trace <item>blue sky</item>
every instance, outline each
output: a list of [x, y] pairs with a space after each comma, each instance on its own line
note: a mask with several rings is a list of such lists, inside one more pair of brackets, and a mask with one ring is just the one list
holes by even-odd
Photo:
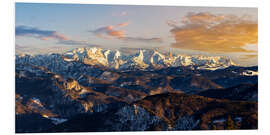
[[44, 4], [22, 3], [16, 3], [16, 15], [15, 19], [16, 31], [16, 53], [44, 53], [58, 51], [62, 51], [83, 46], [98, 46], [106, 48], [118, 48], [122, 47], [133, 48], [158, 48], [162, 50], [172, 50], [178, 53], [193, 54], [218, 55], [222, 55], [230, 57], [239, 63], [245, 65], [256, 65], [257, 61], [257, 8], [249, 8], [193, 7], [152, 6], [129, 6], [121, 5], [61, 4]]

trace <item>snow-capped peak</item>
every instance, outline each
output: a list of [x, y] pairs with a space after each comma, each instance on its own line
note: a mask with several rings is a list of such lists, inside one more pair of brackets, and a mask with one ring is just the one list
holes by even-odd
[[117, 50], [115, 54], [115, 57], [113, 58], [118, 59], [121, 55], [121, 53]]
[[96, 52], [98, 49], [95, 47], [91, 48], [90, 47], [90, 51], [93, 53], [97, 53]]
[[[174, 54], [170, 53], [167, 54], [156, 51], [158, 50], [142, 49], [138, 49], [137, 52], [127, 54], [115, 49], [110, 50], [108, 49], [104, 49], [96, 47], [90, 48], [77, 48], [67, 52], [59, 55], [62, 56], [63, 60], [68, 62], [73, 61], [79, 61], [85, 64], [92, 65], [104, 66], [104, 67], [112, 69], [127, 70], [136, 68], [137, 69], [158, 69], [167, 67], [190, 66], [195, 66], [199, 69], [205, 69], [212, 70], [229, 67], [230, 66], [237, 65], [230, 59], [225, 57], [217, 56], [190, 55]], [[19, 56], [18, 58], [25, 61], [23, 58], [27, 56]], [[30, 58], [34, 58], [38, 56], [33, 56]]]
[[144, 62], [144, 53], [143, 55], [144, 50], [140, 50], [139, 53], [139, 55], [138, 56], [133, 58], [133, 60], [135, 63], [137, 65], [142, 68], [146, 68], [149, 66], [145, 63]]

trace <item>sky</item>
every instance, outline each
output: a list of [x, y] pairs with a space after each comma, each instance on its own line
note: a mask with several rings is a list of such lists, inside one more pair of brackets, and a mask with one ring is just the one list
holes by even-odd
[[16, 3], [15, 14], [15, 44], [16, 54], [25, 53], [39, 54], [57, 52], [63, 52], [75, 48], [96, 46], [109, 49], [130, 48], [139, 48], [156, 49], [164, 52], [170, 51], [183, 54], [194, 55], [225, 56], [231, 58], [238, 64], [245, 66], [250, 66], [257, 65], [258, 61], [258, 8], [202, 7], [161, 6], [103, 5], [81, 4], [58, 4], [26, 3]]

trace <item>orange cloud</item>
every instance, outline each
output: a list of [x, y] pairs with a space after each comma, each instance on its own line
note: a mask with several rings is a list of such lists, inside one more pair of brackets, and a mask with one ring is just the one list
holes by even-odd
[[257, 21], [253, 21], [246, 16], [240, 17], [232, 15], [221, 15], [223, 14], [216, 15], [208, 13], [199, 13], [195, 14], [190, 12], [182, 21], [182, 26], [178, 26], [176, 22], [170, 21], [166, 23], [172, 27], [171, 32], [176, 41], [176, 42], [172, 44], [172, 47], [193, 50], [208, 52], [214, 53], [217, 52], [252, 52], [252, 50], [247, 50], [243, 48], [248, 44], [257, 44], [258, 40], [258, 26]]
[[[187, 25], [187, 23], [196, 24], [201, 23], [201, 24], [205, 23], [209, 24], [217, 22], [222, 21], [226, 18], [225, 17], [224, 15], [216, 15], [205, 12], [203, 13], [196, 13], [198, 14], [191, 13], [187, 13], [189, 14], [185, 17], [184, 18], [182, 21], [182, 23], [186, 23]], [[226, 19], [229, 17], [233, 17], [232, 16], [228, 16], [227, 14]]]
[[112, 30], [114, 26], [110, 25], [108, 26], [106, 26], [105, 29], [110, 30]]
[[41, 40], [45, 40], [46, 41], [52, 39], [66, 40], [71, 40], [69, 38], [64, 35], [60, 34], [55, 32], [53, 35], [46, 37], [41, 37]]
[[97, 37], [101, 37], [106, 39], [110, 39], [110, 37], [121, 38], [125, 36], [125, 32], [121, 30], [116, 30], [116, 28], [121, 26], [123, 27], [129, 24], [127, 23], [123, 23], [119, 24], [114, 26], [115, 25], [110, 25], [103, 27], [100, 28], [94, 31], [91, 31], [96, 34]]
[[40, 39], [46, 41], [50, 39], [51, 38], [45, 37], [43, 37]]
[[126, 22], [118, 24], [119, 27], [124, 27], [128, 25], [129, 23], [130, 22]]
[[151, 38], [136, 37], [132, 37], [126, 36], [125, 31], [121, 30], [117, 30], [117, 28], [124, 27], [126, 27], [129, 23], [130, 22], [126, 22], [116, 25], [110, 25], [103, 27], [101, 27], [93, 31], [88, 31], [94, 33], [97, 37], [107, 39], [115, 38], [124, 41], [141, 42], [154, 42], [158, 43], [162, 42], [162, 39], [160, 38], [155, 38], [157, 37]]
[[113, 30], [109, 32], [108, 31], [108, 35], [118, 38], [121, 38], [125, 36], [125, 35], [124, 31], [121, 31]]

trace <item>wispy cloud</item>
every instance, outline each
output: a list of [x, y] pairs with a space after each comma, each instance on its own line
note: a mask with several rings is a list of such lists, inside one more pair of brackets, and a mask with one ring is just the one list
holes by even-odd
[[121, 11], [123, 12], [113, 12], [112, 15], [113, 16], [115, 17], [118, 16], [120, 17], [128, 15], [127, 14], [127, 12], [125, 11]]
[[127, 12], [126, 11], [122, 11], [120, 15], [122, 16], [126, 16], [127, 14]]
[[41, 40], [47, 41], [48, 40], [53, 39], [57, 40], [56, 44], [73, 45], [94, 45], [85, 41], [71, 39], [64, 35], [59, 33], [59, 32], [51, 30], [43, 30], [38, 28], [27, 26], [22, 25], [20, 26], [16, 26], [15, 31], [15, 35], [18, 36], [26, 36], [40, 39]]
[[72, 40], [61, 40], [57, 42], [57, 44], [72, 45], [79, 45], [79, 46], [81, 45], [86, 46], [84, 45], [89, 46], [99, 46], [91, 43], [90, 43], [87, 41]]
[[114, 27], [116, 26], [108, 25], [110, 26], [101, 27], [93, 31], [88, 31], [94, 33], [96, 36], [101, 37], [107, 38], [114, 37], [119, 38], [125, 36], [125, 35], [124, 31], [120, 30], [115, 30]]
[[64, 35], [59, 33], [55, 31], [49, 30], [42, 30], [38, 28], [32, 27], [21, 25], [20, 26], [16, 26], [15, 31], [16, 36], [28, 36], [41, 39], [42, 40], [56, 39], [59, 40], [69, 40], [69, 38]]
[[15, 49], [21, 49], [28, 48], [26, 46], [22, 46], [18, 44], [15, 44]]
[[129, 24], [129, 22], [125, 22], [115, 25], [110, 25], [98, 28], [95, 30], [89, 31], [96, 35], [98, 37], [106, 39], [110, 39], [113, 38], [125, 41], [138, 42], [154, 42], [158, 43], [162, 42], [162, 39], [160, 38], [155, 37], [151, 38], [137, 37], [133, 37], [127, 36], [125, 31], [123, 30], [119, 30], [119, 28], [128, 26]]
[[125, 26], [129, 25], [129, 22], [123, 22], [125, 23], [121, 23], [116, 26], [122, 27], [126, 27]]
[[98, 29], [92, 31], [88, 31], [94, 33], [96, 36], [101, 37], [109, 38], [112, 37], [121, 38], [125, 36], [125, 32], [122, 30], [116, 30], [121, 27], [126, 27], [129, 23], [127, 22], [123, 22], [125, 23], [121, 23], [117, 25], [110, 25], [98, 28]]
[[162, 41], [162, 39], [160, 38], [149, 38], [135, 37], [125, 37], [123, 38], [122, 39], [122, 40], [127, 41], [142, 42], [150, 42], [148, 43], [153, 42], [161, 43]]
[[168, 21], [167, 24], [173, 28], [170, 31], [175, 39], [177, 43], [172, 44], [172, 47], [186, 49], [191, 50], [195, 50], [214, 53], [219, 52], [252, 52], [252, 50], [248, 50], [243, 47], [249, 44], [257, 44], [258, 40], [258, 28], [257, 19], [253, 20], [248, 16], [240, 16], [221, 14], [213, 14], [205, 12], [203, 13], [190, 13], [185, 16], [181, 22], [172, 21]]

